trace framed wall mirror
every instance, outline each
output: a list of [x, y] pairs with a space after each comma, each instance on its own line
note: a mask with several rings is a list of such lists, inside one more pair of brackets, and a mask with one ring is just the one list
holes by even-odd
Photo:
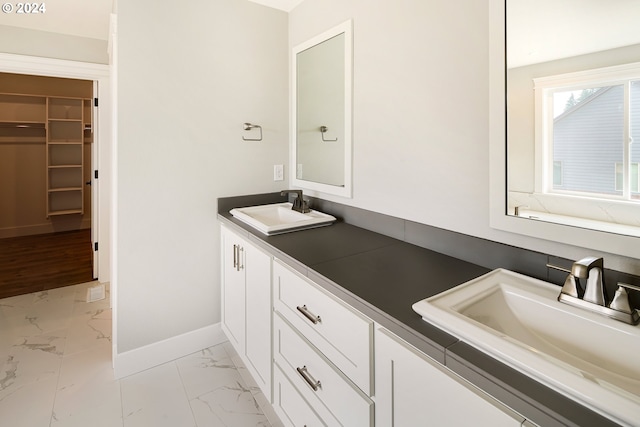
[[611, 2], [604, 0], [491, 0], [491, 188], [492, 196], [491, 225], [496, 228], [578, 246], [636, 258], [640, 256], [640, 202], [638, 167], [640, 156], [640, 36], [635, 24], [640, 17], [640, 3], [635, 1]]
[[351, 198], [352, 161], [352, 21], [347, 21], [293, 48], [292, 57], [292, 75], [291, 160], [291, 184], [295, 187]]

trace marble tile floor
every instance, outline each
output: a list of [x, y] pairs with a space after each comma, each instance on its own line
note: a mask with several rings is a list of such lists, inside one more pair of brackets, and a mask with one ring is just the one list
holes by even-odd
[[90, 303], [86, 302], [87, 289], [97, 282], [83, 284], [8, 298], [0, 300], [0, 425], [16, 427], [140, 427], [281, 426], [265, 397], [254, 383], [231, 345], [225, 343], [119, 380], [114, 379], [111, 358], [111, 311], [108, 298]]

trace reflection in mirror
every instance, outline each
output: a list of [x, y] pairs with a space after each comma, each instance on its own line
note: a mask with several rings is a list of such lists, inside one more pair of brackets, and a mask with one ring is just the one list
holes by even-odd
[[349, 21], [293, 48], [292, 89], [292, 172], [292, 185], [313, 190], [350, 197], [351, 191], [351, 22]]
[[344, 55], [344, 43], [345, 35], [342, 33], [297, 54], [297, 130], [296, 134], [297, 146], [296, 175], [298, 179], [338, 186], [344, 186]]
[[507, 213], [511, 215], [640, 237], [640, 62], [640, 32], [636, 29], [640, 16], [640, 1], [611, 2], [607, 0], [506, 0], [507, 90], [507, 165], [508, 192]]

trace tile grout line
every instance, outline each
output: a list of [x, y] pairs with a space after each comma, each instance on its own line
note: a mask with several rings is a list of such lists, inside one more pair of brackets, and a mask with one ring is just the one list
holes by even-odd
[[194, 424], [195, 427], [198, 427], [198, 422], [192, 407], [191, 400], [189, 397], [184, 380], [183, 375], [177, 362], [178, 358], [170, 363], [174, 364], [181, 382], [183, 392], [184, 392], [193, 420]]
[[121, 423], [122, 427], [124, 427], [125, 420], [124, 415], [124, 403], [122, 395], [122, 388], [121, 379], [117, 379], [119, 395], [120, 397], [120, 407]]

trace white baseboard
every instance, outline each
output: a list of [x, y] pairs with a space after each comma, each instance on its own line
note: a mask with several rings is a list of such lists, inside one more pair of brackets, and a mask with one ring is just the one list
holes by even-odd
[[114, 354], [113, 362], [115, 379], [119, 379], [145, 370], [177, 359], [204, 349], [228, 341], [222, 330], [219, 323], [174, 337], [139, 348], [118, 354]]

